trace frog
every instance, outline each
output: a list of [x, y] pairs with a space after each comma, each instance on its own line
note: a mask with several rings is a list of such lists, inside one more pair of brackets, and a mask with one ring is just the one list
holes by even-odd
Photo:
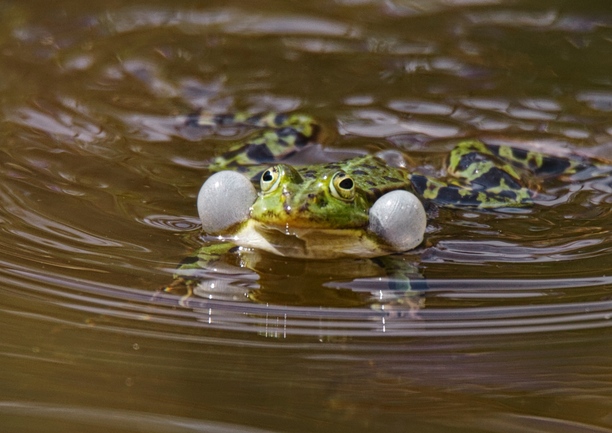
[[236, 145], [210, 163], [210, 170], [216, 172], [203, 185], [198, 195], [197, 206], [203, 231], [208, 234], [228, 237], [239, 246], [263, 250], [282, 256], [310, 259], [325, 259], [345, 257], [376, 257], [411, 250], [422, 243], [427, 223], [425, 204], [448, 207], [486, 209], [530, 206], [534, 193], [526, 173], [542, 175], [575, 173], [581, 166], [582, 161], [550, 156], [507, 146], [487, 146], [481, 141], [472, 139], [460, 141], [448, 155], [445, 178], [439, 179], [400, 167], [393, 167], [379, 155], [362, 155], [335, 162], [295, 166], [282, 162], [315, 139], [318, 127], [311, 117], [298, 114], [290, 115], [269, 113], [257, 116], [234, 115], [216, 116], [201, 115], [192, 121], [197, 125], [249, 125], [264, 129], [264, 133]]
[[[321, 128], [311, 116], [299, 113], [240, 113], [216, 115], [198, 111], [185, 119], [187, 127], [216, 129], [230, 126], [252, 128], [256, 131], [209, 162], [208, 168], [212, 174], [203, 184], [197, 197], [197, 208], [203, 232], [211, 242], [182, 264], [172, 287], [197, 284], [202, 269], [210, 268], [225, 255], [234, 253], [250, 258], [239, 267], [256, 268], [257, 257], [254, 261], [252, 251], [260, 251], [277, 256], [305, 260], [387, 258], [414, 250], [423, 244], [431, 210], [443, 207], [485, 211], [502, 208], [531, 206], [538, 191], [536, 178], [574, 174], [592, 165], [586, 158], [555, 156], [511, 146], [486, 144], [478, 139], [461, 139], [449, 153], [441, 176], [436, 177], [392, 160], [384, 153], [359, 155], [337, 161], [298, 165], [286, 162], [317, 141]], [[395, 280], [412, 281], [419, 278], [419, 271], [403, 262], [400, 266], [388, 258], [384, 265]]]

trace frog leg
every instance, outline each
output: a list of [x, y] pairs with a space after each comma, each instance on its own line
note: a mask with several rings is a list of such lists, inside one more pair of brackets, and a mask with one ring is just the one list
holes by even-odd
[[512, 165], [502, 160], [480, 141], [471, 140], [459, 143], [450, 153], [446, 163], [448, 177], [446, 181], [436, 180], [423, 175], [415, 174], [411, 175], [410, 179], [417, 193], [439, 205], [454, 207], [471, 207], [490, 208], [525, 205], [531, 203], [531, 191], [523, 185], [520, 175]]
[[551, 155], [543, 153], [505, 145], [486, 145], [487, 149], [494, 154], [500, 159], [514, 166], [527, 171], [537, 176], [544, 177], [553, 177], [563, 175], [570, 175], [593, 166], [593, 163], [583, 156], [573, 154], [569, 157]]
[[192, 126], [209, 126], [213, 127], [234, 126], [250, 126], [265, 129], [277, 129], [290, 128], [295, 131], [300, 133], [304, 137], [310, 139], [314, 137], [318, 131], [318, 126], [312, 117], [308, 115], [297, 113], [281, 113], [271, 112], [253, 115], [247, 112], [239, 112], [235, 113], [214, 115], [207, 112], [197, 112], [187, 117], [186, 124]]
[[380, 293], [380, 297], [372, 306], [372, 308], [389, 312], [393, 312], [394, 315], [405, 313], [407, 310], [410, 317], [416, 318], [416, 314], [424, 305], [425, 300], [423, 296], [427, 287], [427, 282], [413, 261], [402, 255], [390, 255], [376, 258], [372, 260], [384, 269], [389, 281], [389, 294]]
[[197, 113], [187, 117], [186, 125], [201, 127], [248, 126], [260, 129], [249, 138], [234, 145], [224, 154], [213, 159], [209, 167], [210, 171], [219, 171], [227, 169], [232, 169], [244, 173], [256, 182], [261, 169], [261, 164], [267, 164], [285, 159], [316, 139], [319, 128], [312, 117], [298, 113], [290, 114], [269, 113], [254, 115], [243, 113], [215, 115], [207, 113]]
[[524, 206], [532, 203], [531, 193], [529, 189], [524, 187], [513, 189], [505, 187], [504, 183], [488, 188], [478, 186], [449, 183], [418, 174], [411, 174], [410, 179], [416, 192], [425, 199], [439, 206], [462, 208], [460, 207], [484, 208], [493, 209], [491, 208]]
[[212, 243], [201, 247], [192, 255], [182, 260], [177, 269], [173, 277], [173, 281], [169, 284], [161, 288], [159, 292], [172, 294], [180, 296], [179, 304], [185, 307], [188, 302], [188, 299], [192, 297], [198, 286], [205, 280], [210, 278], [206, 273], [215, 272], [230, 273], [243, 272], [240, 268], [222, 262], [220, 258], [238, 248], [236, 245], [230, 242], [222, 242], [220, 243]]

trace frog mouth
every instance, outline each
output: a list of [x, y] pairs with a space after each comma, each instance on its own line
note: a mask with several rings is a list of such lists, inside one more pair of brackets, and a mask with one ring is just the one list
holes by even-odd
[[321, 229], [315, 228], [281, 227], [250, 220], [232, 237], [235, 243], [243, 247], [259, 249], [278, 255], [287, 257], [317, 259], [348, 257], [357, 257], [362, 258], [373, 257], [388, 254], [389, 250], [382, 245], [365, 229]]

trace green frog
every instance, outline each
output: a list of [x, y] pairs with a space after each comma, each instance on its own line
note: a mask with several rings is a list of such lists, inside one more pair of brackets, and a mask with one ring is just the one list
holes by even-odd
[[[316, 141], [320, 128], [308, 115], [268, 113], [259, 115], [242, 114], [212, 115], [199, 113], [188, 117], [187, 124], [196, 127], [245, 126], [255, 128], [256, 132], [211, 161], [209, 167], [214, 174], [205, 181], [198, 195], [197, 206], [204, 233], [215, 239], [183, 264], [178, 274], [181, 280], [193, 277], [231, 251], [237, 252], [264, 251], [278, 256], [305, 259], [376, 258], [409, 251], [422, 244], [427, 224], [427, 209], [442, 207], [485, 209], [530, 206], [537, 188], [535, 177], [567, 175], [575, 173], [590, 165], [587, 159], [558, 157], [507, 146], [491, 146], [472, 139], [459, 142], [446, 159], [444, 176], [435, 177], [407, 169], [403, 163], [395, 164], [385, 154], [357, 156], [336, 162], [294, 166], [285, 162]], [[390, 264], [391, 274], [414, 275], [414, 269], [398, 271], [398, 266]], [[239, 267], [253, 268], [254, 264], [242, 262]]]
[[291, 115], [270, 113], [258, 116], [238, 115], [212, 116], [200, 115], [189, 120], [197, 126], [248, 125], [261, 128], [263, 132], [233, 147], [226, 153], [210, 162], [210, 170], [217, 172], [205, 182], [199, 194], [197, 205], [204, 233], [229, 237], [236, 245], [268, 251], [281, 256], [304, 258], [375, 257], [411, 250], [422, 243], [426, 225], [425, 203], [450, 207], [493, 208], [530, 205], [534, 193], [529, 180], [530, 175], [572, 174], [583, 165], [583, 161], [554, 157], [505, 146], [488, 146], [477, 140], [462, 140], [449, 154], [446, 164], [446, 177], [437, 179], [400, 167], [394, 167], [378, 155], [363, 155], [337, 162], [307, 165], [295, 167], [282, 161], [315, 140], [318, 127], [311, 117], [298, 114]]

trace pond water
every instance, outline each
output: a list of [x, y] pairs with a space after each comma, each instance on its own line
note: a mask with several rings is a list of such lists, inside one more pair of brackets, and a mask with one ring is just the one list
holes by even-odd
[[260, 271], [224, 275], [222, 287], [186, 299], [159, 290], [171, 282], [178, 263], [202, 243], [195, 203], [198, 188], [209, 174], [206, 162], [249, 132], [240, 129], [196, 130], [184, 126], [185, 116], [203, 108], [213, 113], [297, 111], [312, 115], [323, 125], [323, 148], [345, 151], [399, 150], [425, 164], [434, 163], [463, 136], [612, 159], [612, 80], [611, 76], [612, 8], [608, 2], [457, 0], [216, 1], [101, 1], [5, 2], [0, 5], [0, 107], [2, 115], [0, 169], [0, 424], [6, 432], [300, 432], [383, 431], [456, 432], [612, 432], [612, 188], [604, 180], [552, 186], [551, 198], [529, 209], [489, 211], [440, 210], [429, 224], [425, 245], [403, 256], [429, 284], [416, 305], [385, 302], [389, 280], [372, 263], [356, 260], [304, 261], [265, 257]]

